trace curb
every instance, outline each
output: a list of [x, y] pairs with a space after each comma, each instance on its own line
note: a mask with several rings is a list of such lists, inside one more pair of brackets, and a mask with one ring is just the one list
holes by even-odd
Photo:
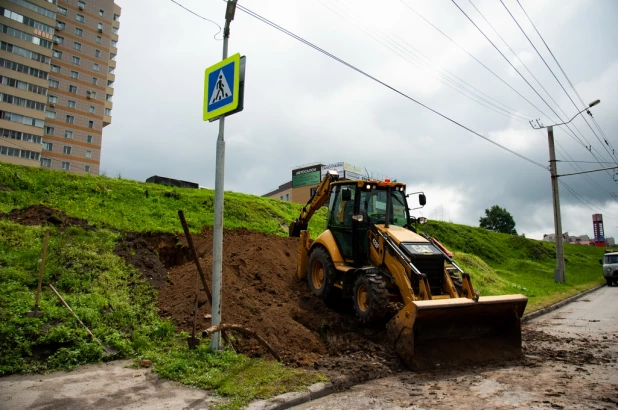
[[[251, 402], [245, 409], [248, 410], [283, 410], [335, 393], [336, 391], [345, 389], [362, 382], [372, 380], [373, 378], [348, 376], [339, 378], [335, 382], [319, 383], [314, 384], [299, 392], [293, 392], [287, 393], [268, 399]], [[605, 286], [604, 284], [587, 290], [551, 305], [525, 315], [521, 319], [522, 323], [526, 323], [560, 308], [574, 301]]]
[[522, 317], [521, 322], [524, 323], [528, 322], [553, 311], [575, 301], [580, 298], [601, 288], [607, 285], [604, 284], [579, 293], [575, 295], [551, 305], [525, 315]]

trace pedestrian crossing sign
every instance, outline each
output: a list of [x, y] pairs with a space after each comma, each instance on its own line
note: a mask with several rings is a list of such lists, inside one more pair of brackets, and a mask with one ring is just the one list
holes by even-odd
[[203, 120], [206, 121], [223, 115], [238, 108], [240, 91], [240, 63], [241, 55], [238, 53], [210, 67], [205, 70]]

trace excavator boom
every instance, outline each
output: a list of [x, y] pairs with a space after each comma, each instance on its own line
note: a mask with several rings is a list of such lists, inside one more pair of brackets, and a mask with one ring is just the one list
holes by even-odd
[[328, 200], [331, 183], [337, 181], [339, 177], [336, 171], [328, 171], [316, 190], [314, 194], [310, 199], [306, 205], [301, 208], [300, 216], [289, 225], [289, 237], [300, 237], [301, 231], [307, 230], [309, 221], [315, 212]]

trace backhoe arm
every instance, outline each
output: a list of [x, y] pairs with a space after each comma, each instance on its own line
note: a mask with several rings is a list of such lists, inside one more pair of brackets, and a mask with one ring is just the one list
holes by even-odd
[[309, 221], [313, 215], [329, 198], [330, 187], [331, 183], [337, 181], [339, 177], [336, 171], [329, 170], [326, 174], [324, 178], [319, 185], [314, 194], [307, 203], [306, 205], [301, 208], [300, 216], [289, 225], [289, 237], [299, 237], [302, 230], [307, 230]]

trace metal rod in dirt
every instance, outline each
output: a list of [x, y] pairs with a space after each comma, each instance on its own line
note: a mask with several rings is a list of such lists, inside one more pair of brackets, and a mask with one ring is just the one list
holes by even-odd
[[[222, 272], [223, 242], [223, 219], [224, 197], [224, 176], [225, 146], [224, 135], [225, 115], [219, 119], [219, 131], [216, 148], [215, 200], [214, 209], [213, 252], [213, 262], [212, 285], [213, 290], [212, 309], [212, 318], [211, 322], [214, 327], [221, 323], [221, 294]], [[236, 0], [228, 0], [226, 10], [223, 45], [223, 60], [227, 59], [228, 49], [228, 43], [230, 31], [230, 23], [233, 18], [236, 5]], [[221, 350], [220, 334], [217, 332], [212, 335], [210, 348], [214, 350]]]
[[556, 268], [554, 272], [554, 278], [556, 283], [565, 283], [566, 279], [565, 270], [564, 252], [562, 230], [560, 207], [558, 178], [557, 167], [557, 163], [555, 155], [553, 126], [547, 126], [550, 160], [550, 166], [553, 204], [556, 248]]
[[85, 328], [88, 333], [97, 344], [103, 348], [103, 346], [101, 343], [94, 335], [90, 330], [79, 318], [74, 312], [71, 308], [57, 291], [52, 285], [53, 284], [47, 284], [50, 288], [55, 294], [63, 304], [70, 312], [79, 323]]
[[212, 296], [199, 260], [198, 255], [191, 236], [183, 211], [179, 209], [178, 213], [187, 241], [190, 250], [194, 260], [197, 270], [200, 279], [206, 293], [207, 298], [209, 303], [212, 307]]
[[42, 281], [45, 267], [47, 248], [48, 248], [49, 234], [49, 230], [47, 230], [45, 236], [42, 255], [42, 259], [40, 269], [37, 287], [37, 292], [35, 302], [35, 312], [38, 311], [40, 297], [42, 285]]
[[222, 332], [226, 330], [231, 331], [237, 331], [253, 337], [268, 350], [275, 359], [281, 362], [283, 361], [275, 349], [262, 337], [256, 332], [241, 325], [235, 324], [218, 324], [220, 325], [215, 325], [208, 328], [203, 331], [203, 336], [207, 336], [209, 335], [213, 336], [219, 332]]

